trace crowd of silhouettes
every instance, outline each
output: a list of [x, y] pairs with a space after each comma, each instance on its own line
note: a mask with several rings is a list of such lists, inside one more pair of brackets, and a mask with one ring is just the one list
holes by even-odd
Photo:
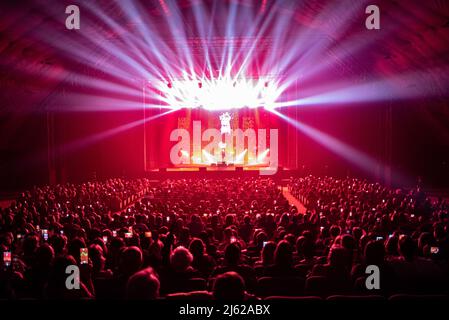
[[[145, 179], [111, 179], [106, 181], [38, 187], [21, 194], [6, 208], [0, 209], [0, 249], [3, 259], [0, 275], [0, 299], [154, 299], [197, 298], [225, 300], [249, 300], [275, 296], [313, 296], [377, 294], [387, 296], [397, 293], [438, 294], [447, 293], [449, 270], [448, 203], [441, 199], [428, 198], [418, 187], [412, 190], [392, 189], [360, 179], [307, 176], [288, 180], [288, 188], [268, 178], [187, 179], [156, 181]], [[365, 283], [368, 265], [377, 265], [380, 271], [380, 288], [369, 290]], [[68, 266], [78, 266], [80, 273], [80, 289], [67, 288]], [[286, 189], [306, 206], [306, 212], [301, 212], [285, 199]]]

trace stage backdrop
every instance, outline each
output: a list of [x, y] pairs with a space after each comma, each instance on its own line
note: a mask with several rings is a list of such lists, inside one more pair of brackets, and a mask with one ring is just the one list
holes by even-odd
[[[259, 129], [265, 129], [266, 147], [270, 148], [275, 141], [270, 141], [270, 129], [278, 129], [278, 153], [279, 165], [283, 166], [287, 165], [286, 158], [286, 154], [289, 144], [294, 144], [294, 140], [290, 141], [286, 140], [288, 133], [288, 129], [285, 125], [281, 125], [280, 119], [275, 115], [261, 108], [253, 109], [247, 108], [222, 111], [211, 111], [199, 109], [182, 109], [149, 121], [145, 125], [146, 169], [150, 170], [175, 167], [170, 158], [170, 153], [172, 149], [178, 142], [178, 140], [174, 141], [169, 137], [175, 129], [185, 129], [189, 134], [190, 150], [186, 150], [188, 154], [190, 165], [176, 165], [180, 167], [195, 166], [195, 164], [205, 163], [205, 156], [194, 152], [193, 146], [194, 142], [193, 128], [195, 121], [197, 126], [201, 124], [201, 137], [206, 129], [221, 129], [220, 115], [226, 112], [231, 116], [230, 123], [231, 130], [241, 129], [244, 133], [247, 129], [253, 129], [256, 133], [256, 140], [263, 138], [259, 136]], [[250, 151], [248, 150], [244, 157], [244, 164], [248, 166], [255, 154], [260, 155], [257, 150]], [[146, 118], [153, 118], [155, 115], [164, 113], [166, 110], [150, 109], [146, 111]], [[201, 141], [201, 150], [210, 142], [208, 141]], [[245, 138], [245, 149], [250, 148], [246, 137]]]

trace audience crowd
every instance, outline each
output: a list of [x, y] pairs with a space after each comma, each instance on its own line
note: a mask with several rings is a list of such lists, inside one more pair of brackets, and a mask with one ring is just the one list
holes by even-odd
[[[0, 209], [0, 250], [3, 258], [0, 273], [0, 299], [156, 299], [197, 298], [227, 300], [249, 300], [275, 296], [315, 296], [376, 294], [386, 296], [398, 293], [447, 294], [449, 270], [448, 203], [441, 199], [430, 199], [418, 188], [409, 191], [390, 189], [379, 184], [360, 179], [307, 176], [288, 180], [288, 191], [305, 205], [306, 211], [301, 213], [285, 199], [286, 188], [268, 178], [205, 179], [150, 181], [146, 179], [113, 179], [102, 182], [37, 187], [20, 195], [9, 207]], [[366, 285], [366, 267], [374, 264], [380, 269], [380, 288], [369, 290]], [[69, 289], [67, 267], [72, 265], [79, 267], [80, 289]]]

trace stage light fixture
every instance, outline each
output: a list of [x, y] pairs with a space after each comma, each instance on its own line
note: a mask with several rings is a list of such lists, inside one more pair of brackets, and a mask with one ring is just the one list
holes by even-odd
[[268, 153], [270, 149], [269, 148], [267, 149], [260, 154], [257, 158], [257, 162], [259, 163], [263, 163], [264, 160]]
[[236, 156], [235, 161], [236, 164], [242, 163], [244, 162], [244, 158], [247, 152], [247, 149], [243, 149], [245, 150], [240, 153], [240, 154]]
[[206, 159], [206, 163], [209, 164], [217, 164], [217, 162], [214, 156], [210, 154], [210, 153], [203, 149], [202, 151]]
[[189, 153], [187, 151], [183, 150], [180, 151], [182, 156], [187, 157], [189, 157]]

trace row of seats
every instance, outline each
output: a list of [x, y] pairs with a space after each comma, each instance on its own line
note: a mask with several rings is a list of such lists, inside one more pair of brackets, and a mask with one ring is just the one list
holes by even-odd
[[[378, 295], [373, 295], [368, 291], [355, 290], [352, 288], [346, 288], [336, 287], [335, 284], [329, 282], [326, 277], [318, 276], [313, 276], [306, 279], [295, 277], [296, 278], [288, 277], [281, 278], [273, 277], [262, 277], [258, 279], [254, 294], [260, 298], [264, 298], [276, 296], [289, 297], [318, 297], [321, 299], [328, 299], [335, 300], [335, 297], [360, 297], [360, 299], [366, 299], [374, 297], [380, 297], [385, 300], [384, 296]], [[176, 284], [176, 292], [180, 293], [167, 292], [167, 296], [174, 296], [195, 295], [199, 293], [209, 292], [213, 285], [213, 278], [209, 282], [201, 278], [193, 278], [191, 279], [179, 280]], [[114, 285], [110, 279], [96, 279], [94, 282], [97, 298], [102, 299], [107, 299], [114, 298], [110, 295], [113, 290]], [[441, 294], [446, 292], [437, 292]]]
[[[380, 295], [332, 295], [326, 298], [323, 298], [319, 296], [269, 296], [264, 298], [265, 301], [303, 301], [307, 302], [320, 301], [394, 301], [427, 301], [444, 302], [449, 301], [449, 295], [423, 295], [401, 294], [395, 294], [388, 297]], [[212, 293], [205, 291], [192, 291], [194, 292], [182, 293], [178, 293], [170, 294], [165, 297], [166, 300], [182, 300], [205, 301], [212, 299]]]
[[[265, 301], [300, 301], [309, 302], [332, 301], [387, 301], [398, 302], [402, 301], [443, 302], [449, 302], [449, 295], [423, 295], [401, 294], [395, 294], [388, 297], [380, 295], [334, 295], [324, 298], [317, 296], [269, 296], [262, 299]], [[174, 300], [209, 301], [213, 299], [212, 293], [207, 291], [191, 291], [193, 292], [179, 293], [168, 294], [165, 298], [161, 298], [161, 300]], [[35, 301], [40, 300], [35, 298], [22, 298], [21, 301]], [[80, 300], [94, 300], [91, 298], [83, 298]], [[0, 299], [0, 300], [5, 302], [10, 301], [7, 299]]]

